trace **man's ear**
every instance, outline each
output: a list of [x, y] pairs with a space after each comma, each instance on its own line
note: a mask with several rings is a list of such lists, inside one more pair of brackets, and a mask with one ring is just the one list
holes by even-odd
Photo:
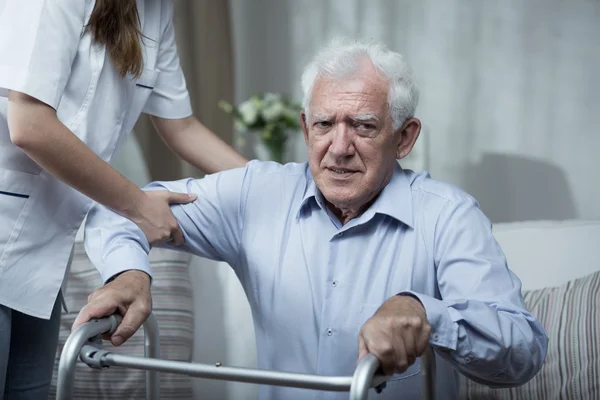
[[398, 139], [398, 143], [396, 151], [396, 158], [399, 160], [407, 156], [411, 151], [419, 136], [421, 129], [421, 123], [419, 119], [415, 118], [410, 118], [405, 121], [401, 128], [397, 131]]
[[305, 143], [308, 145], [308, 133], [309, 135], [308, 129], [307, 118], [306, 114], [304, 110], [302, 110], [300, 114], [301, 124], [302, 130], [304, 134]]

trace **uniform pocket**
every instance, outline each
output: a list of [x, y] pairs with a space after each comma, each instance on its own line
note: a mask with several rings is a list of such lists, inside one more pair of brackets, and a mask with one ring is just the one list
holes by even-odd
[[136, 82], [136, 88], [139, 90], [144, 89], [149, 90], [153, 90], [158, 76], [159, 71], [154, 69], [144, 69], [144, 70], [139, 78]]
[[[124, 124], [128, 127], [134, 125], [145, 106], [155, 89], [155, 85], [157, 81], [159, 74], [158, 70], [146, 68], [138, 79], [135, 80], [131, 95], [131, 101], [130, 103], [126, 121]], [[128, 132], [130, 129], [124, 129]]]
[[[394, 374], [388, 381], [393, 381], [405, 379], [412, 377], [420, 373], [420, 361], [418, 358], [405, 372], [398, 374]], [[363, 304], [360, 314], [359, 323], [359, 330], [368, 319], [372, 317], [381, 305], [382, 304]]]
[[35, 188], [35, 183], [40, 176], [23, 172], [0, 169], [0, 267], [3, 259], [8, 255], [13, 243], [19, 235], [31, 207], [32, 198]]

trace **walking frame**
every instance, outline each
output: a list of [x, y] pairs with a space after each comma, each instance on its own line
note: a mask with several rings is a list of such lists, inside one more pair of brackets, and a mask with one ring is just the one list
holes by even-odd
[[[152, 313], [144, 324], [144, 344], [145, 356], [141, 357], [116, 354], [107, 349], [102, 348], [102, 341], [99, 335], [114, 333], [121, 320], [117, 315], [93, 320], [80, 326], [71, 333], [66, 342], [61, 354], [58, 371], [56, 400], [71, 400], [75, 376], [75, 368], [78, 358], [92, 368], [103, 369], [113, 366], [146, 370], [146, 400], [160, 400], [160, 389], [159, 372], [171, 373], [213, 379], [330, 391], [350, 392], [350, 400], [366, 400], [370, 389], [380, 392], [385, 389], [385, 384], [388, 378], [377, 373], [380, 366], [378, 359], [373, 354], [368, 354], [361, 360], [352, 376], [331, 376], [315, 375], [223, 366], [219, 362], [213, 365], [160, 359], [159, 328], [155, 317]], [[422, 399], [427, 400], [435, 399], [434, 377], [435, 373], [435, 358], [432, 350], [429, 346], [421, 357]]]

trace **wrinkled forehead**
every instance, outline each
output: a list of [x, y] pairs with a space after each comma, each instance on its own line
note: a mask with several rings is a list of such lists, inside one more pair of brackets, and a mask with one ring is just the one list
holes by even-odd
[[388, 86], [386, 81], [375, 76], [363, 74], [345, 78], [336, 78], [319, 77], [314, 83], [309, 110], [309, 118], [324, 118], [329, 119], [334, 116], [339, 117], [355, 117], [359, 119], [371, 119], [375, 117], [382, 120], [389, 111], [388, 102]]

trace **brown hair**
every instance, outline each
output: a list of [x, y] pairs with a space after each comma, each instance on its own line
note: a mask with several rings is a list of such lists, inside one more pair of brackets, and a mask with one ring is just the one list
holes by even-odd
[[96, 2], [86, 29], [90, 31], [95, 41], [105, 45], [117, 69], [123, 78], [128, 72], [137, 77], [141, 75], [143, 68], [143, 59], [141, 43], [142, 32], [141, 32], [136, 0], [96, 0]]

